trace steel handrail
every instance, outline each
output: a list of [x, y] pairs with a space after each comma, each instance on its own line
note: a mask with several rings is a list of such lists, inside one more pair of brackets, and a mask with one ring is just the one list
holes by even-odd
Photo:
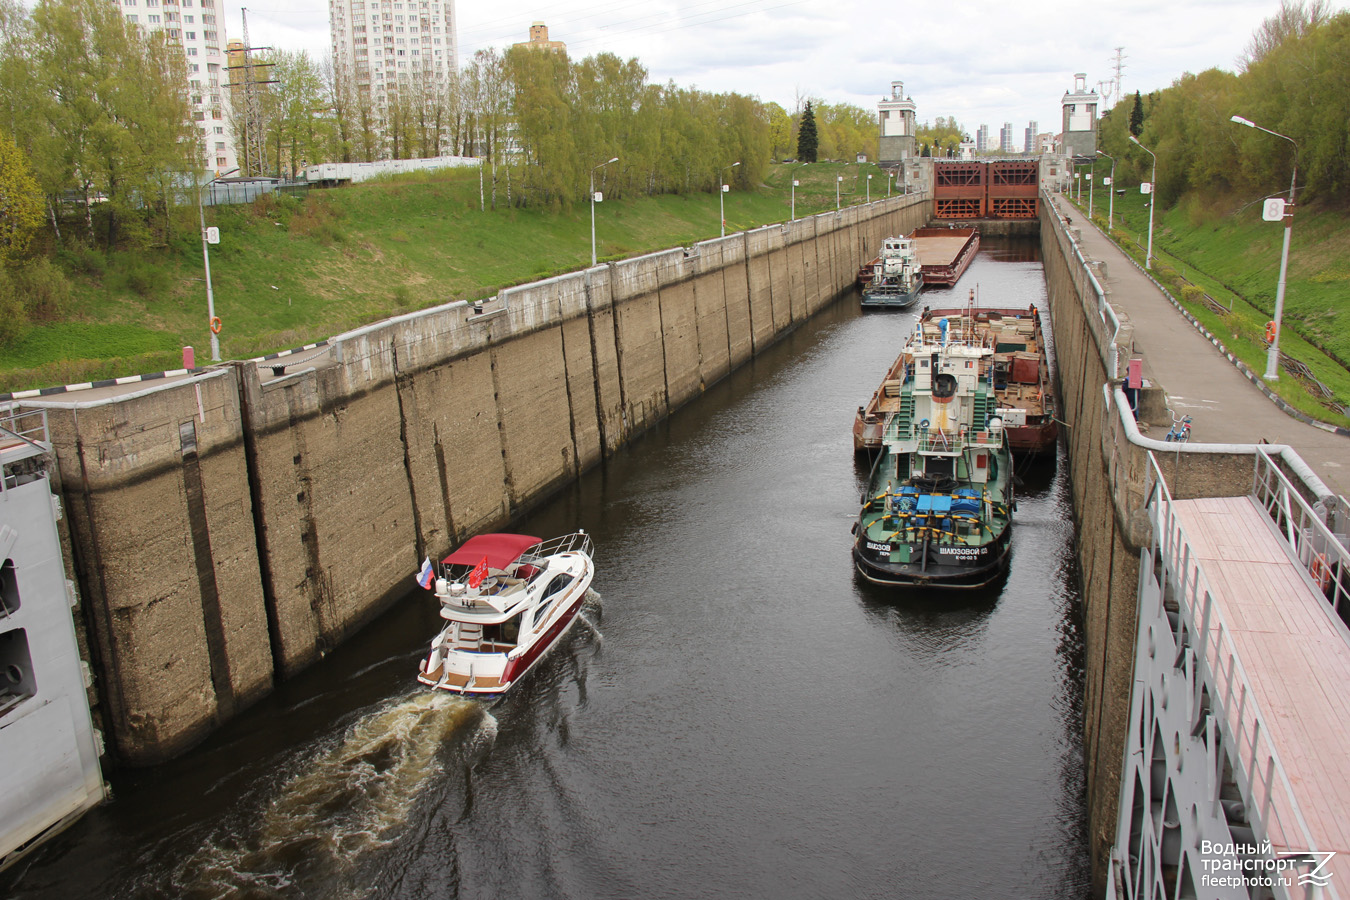
[[1113, 381], [1119, 377], [1118, 364], [1118, 338], [1121, 327], [1119, 318], [1107, 300], [1105, 291], [1089, 266], [1076, 239], [1068, 231], [1068, 224], [1053, 202], [1049, 192], [1042, 191], [1043, 205], [1047, 206], [1062, 223], [1064, 232], [1069, 241], [1075, 255], [1089, 281], [1096, 296], [1098, 307], [1097, 311], [1104, 324], [1110, 323], [1113, 329], [1110, 342], [1111, 355], [1109, 376]]
[[544, 562], [547, 557], [570, 552], [580, 552], [592, 560], [594, 556], [594, 546], [590, 536], [584, 531], [579, 531], [535, 544], [525, 550], [516, 562], [533, 565]]
[[[32, 455], [28, 448], [32, 448], [43, 454], [50, 453], [52, 449], [49, 438], [47, 412], [46, 408], [31, 408], [21, 409], [16, 403], [0, 404], [0, 439], [7, 437], [20, 442], [6, 447], [0, 447], [0, 458], [8, 451], [18, 449], [24, 450], [26, 455]], [[4, 496], [9, 489], [10, 477], [0, 471], [0, 496]]]
[[[1299, 561], [1308, 571], [1314, 582], [1326, 597], [1325, 590], [1332, 589], [1332, 595], [1326, 598], [1333, 612], [1340, 613], [1341, 600], [1347, 597], [1346, 573], [1350, 572], [1350, 552], [1335, 536], [1315, 509], [1309, 504], [1275, 463], [1266, 446], [1257, 446], [1253, 495], [1279, 527], [1283, 513], [1284, 532]], [[1330, 615], [1342, 636], [1350, 644], [1350, 633], [1338, 615]]]
[[[1211, 710], [1230, 747], [1234, 749], [1233, 768], [1240, 769], [1249, 819], [1258, 844], [1271, 839], [1270, 818], [1277, 823], [1286, 850], [1318, 852], [1288, 776], [1275, 747], [1265, 739], [1263, 760], [1258, 759], [1262, 733], [1268, 730], [1248, 676], [1232, 640], [1230, 628], [1213, 602], [1213, 592], [1201, 567], [1191, 561], [1190, 540], [1171, 509], [1173, 500], [1153, 451], [1148, 454], [1149, 475], [1153, 482], [1148, 491], [1148, 512], [1152, 527], [1152, 547], [1162, 560], [1161, 580], [1166, 583], [1169, 573], [1177, 574], [1179, 562], [1182, 568], [1177, 594], [1179, 632], [1183, 625], [1199, 638], [1198, 676], [1210, 688]], [[1302, 839], [1304, 846], [1295, 847], [1290, 840], [1290, 826], [1282, 820], [1278, 807], [1272, 802], [1277, 781], [1298, 832], [1293, 837]], [[1186, 602], [1187, 589], [1193, 598], [1202, 594], [1206, 600], [1202, 620], [1196, 620], [1194, 604]], [[1236, 722], [1230, 721], [1235, 687], [1239, 695]], [[1260, 785], [1260, 762], [1265, 761], [1265, 784]], [[1265, 797], [1257, 797], [1257, 786], [1264, 787]], [[1331, 898], [1340, 897], [1333, 886], [1329, 886]], [[1164, 589], [1159, 596], [1160, 605], [1167, 593]], [[1251, 760], [1243, 757], [1244, 743]], [[1227, 665], [1220, 681], [1220, 667]], [[1213, 644], [1213, 659], [1207, 650]], [[1250, 717], [1250, 730], [1244, 725]]]

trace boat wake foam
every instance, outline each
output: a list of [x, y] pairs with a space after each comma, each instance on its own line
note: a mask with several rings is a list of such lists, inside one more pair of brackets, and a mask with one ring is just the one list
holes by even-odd
[[255, 819], [255, 829], [223, 826], [173, 873], [173, 888], [182, 895], [227, 896], [241, 891], [288, 892], [300, 888], [303, 895], [317, 889], [326, 897], [355, 897], [369, 894], [369, 887], [358, 886], [354, 877], [362, 855], [389, 843], [446, 765], [446, 741], [457, 736], [462, 740], [461, 761], [475, 759], [491, 748], [496, 736], [496, 720], [478, 703], [438, 692], [422, 691], [390, 702], [363, 716], [300, 763]]

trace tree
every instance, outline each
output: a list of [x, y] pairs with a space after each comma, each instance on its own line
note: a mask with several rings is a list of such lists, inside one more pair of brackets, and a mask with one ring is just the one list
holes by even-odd
[[771, 101], [767, 106], [772, 158], [778, 160], [789, 158], [793, 151], [793, 125], [792, 118], [782, 106]]
[[203, 155], [189, 116], [187, 67], [181, 48], [169, 43], [165, 32], [148, 32], [125, 24], [119, 7], [102, 0], [40, 0], [33, 12], [32, 70], [36, 83], [33, 114], [40, 121], [31, 151], [35, 159], [47, 160], [38, 174], [44, 190], [52, 195], [73, 185], [81, 189], [86, 199], [86, 221], [92, 234], [94, 221], [88, 199], [98, 192], [108, 201], [99, 207], [106, 226], [105, 239], [109, 247], [118, 241], [120, 225], [143, 219], [143, 210], [166, 206], [173, 186], [163, 173], [187, 169], [189, 158], [199, 161]]
[[810, 101], [808, 101], [803, 111], [798, 136], [798, 160], [805, 162], [816, 162], [817, 160], [819, 142], [815, 117]]
[[1143, 107], [1140, 91], [1136, 91], [1134, 99], [1134, 103], [1129, 116], [1129, 130], [1132, 135], [1136, 137], [1143, 131], [1144, 114]]
[[41, 191], [30, 170], [24, 154], [7, 134], [0, 132], [0, 263], [11, 263], [26, 252], [33, 233], [42, 222], [43, 203]]
[[1331, 16], [1328, 0], [1311, 0], [1306, 4], [1300, 0], [1281, 0], [1280, 9], [1275, 15], [1266, 19], [1255, 33], [1238, 61], [1241, 68], [1246, 69], [1265, 58], [1269, 53], [1291, 38], [1298, 38], [1330, 20]]
[[944, 117], [938, 116], [931, 127], [926, 121], [916, 128], [916, 140], [921, 144], [931, 144], [931, 155], [935, 157], [943, 156], [942, 148], [952, 148], [957, 147], [964, 136], [964, 131], [954, 117]]
[[325, 150], [324, 158], [344, 162], [352, 162], [352, 108], [354, 104], [353, 87], [348, 69], [334, 61], [332, 54], [328, 52], [320, 62], [320, 74], [322, 81], [324, 98], [332, 118], [332, 129], [328, 135], [329, 143]]

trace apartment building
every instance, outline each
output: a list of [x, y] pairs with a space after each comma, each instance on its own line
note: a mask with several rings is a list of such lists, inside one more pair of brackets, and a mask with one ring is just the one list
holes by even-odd
[[400, 93], [447, 89], [458, 66], [454, 0], [330, 0], [330, 24], [334, 63], [339, 77], [359, 95], [367, 96], [379, 119], [385, 120], [391, 105], [397, 101]]
[[125, 21], [151, 30], [164, 31], [169, 41], [182, 47], [187, 61], [192, 117], [201, 137], [206, 167], [219, 175], [237, 167], [236, 152], [230, 127], [230, 116], [225, 51], [226, 40], [224, 0], [112, 0], [120, 4]]

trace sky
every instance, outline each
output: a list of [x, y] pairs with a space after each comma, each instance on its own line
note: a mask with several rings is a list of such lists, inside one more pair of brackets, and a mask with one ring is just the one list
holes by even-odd
[[[1114, 76], [1117, 47], [1123, 58], [1121, 89], [1128, 95], [1167, 87], [1182, 74], [1217, 67], [1233, 72], [1254, 31], [1279, 9], [1279, 0], [1117, 0], [1111, 3], [1074, 3], [1051, 0], [914, 2], [867, 0], [520, 0], [459, 0], [456, 7], [461, 62], [477, 50], [526, 40], [530, 23], [542, 20], [575, 59], [603, 52], [640, 60], [652, 81], [717, 92], [736, 91], [795, 110], [799, 98], [854, 104], [873, 111], [897, 80], [916, 104], [919, 123], [952, 116], [972, 138], [979, 124], [989, 124], [994, 141], [1004, 122], [1012, 122], [1019, 143], [1028, 121], [1037, 121], [1040, 132], [1059, 132], [1061, 97], [1074, 86], [1074, 73], [1085, 73], [1087, 85], [1105, 95]], [[327, 0], [246, 0], [250, 43], [255, 47], [308, 51], [317, 61], [330, 51]], [[226, 0], [228, 38], [242, 38], [240, 0]], [[1347, 0], [1332, 0], [1333, 10], [1346, 9]]]

